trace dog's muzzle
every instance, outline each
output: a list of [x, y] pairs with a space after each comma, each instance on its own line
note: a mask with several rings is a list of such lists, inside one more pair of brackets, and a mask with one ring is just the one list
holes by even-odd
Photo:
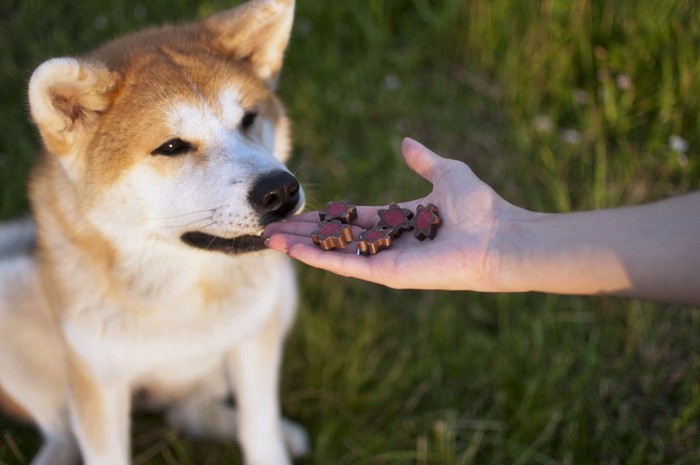
[[[249, 204], [260, 214], [260, 225], [264, 226], [272, 222], [283, 220], [290, 215], [296, 213], [302, 206], [300, 185], [294, 176], [285, 171], [280, 170], [264, 174], [256, 178], [248, 195]], [[235, 255], [249, 252], [253, 252], [266, 249], [264, 237], [253, 235], [244, 235], [231, 238], [225, 238], [205, 233], [201, 231], [185, 232], [180, 238], [183, 242], [193, 247], [210, 251], [217, 251]]]

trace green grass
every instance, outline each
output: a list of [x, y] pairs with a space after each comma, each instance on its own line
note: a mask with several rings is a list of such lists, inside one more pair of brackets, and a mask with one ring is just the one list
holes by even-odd
[[[479, 175], [512, 202], [535, 210], [562, 211], [638, 203], [700, 188], [700, 102], [700, 11], [692, 0], [587, 1], [443, 0], [377, 0], [320, 2], [299, 0], [296, 27], [281, 82], [281, 93], [294, 122], [294, 170], [307, 187], [311, 209], [337, 198], [380, 204], [423, 196], [431, 187], [404, 167], [399, 151], [401, 137], [411, 135], [442, 154], [467, 161]], [[299, 266], [303, 300], [298, 323], [289, 341], [283, 377], [283, 401], [285, 413], [308, 427], [315, 450], [303, 464], [700, 464], [700, 313], [699, 309], [603, 298], [394, 291]], [[72, 5], [46, 0], [4, 0], [0, 7], [0, 217], [12, 217], [27, 210], [23, 184], [39, 142], [28, 121], [24, 92], [31, 69], [50, 56], [83, 52], [101, 41], [151, 23], [197, 17], [226, 7], [224, 0], [84, 1]], [[190, 464], [239, 463], [237, 448], [190, 440], [164, 427], [159, 417], [137, 417], [134, 434], [135, 464]], [[0, 464], [27, 464], [40, 440], [32, 431], [0, 417]], [[674, 151], [668, 143], [672, 134], [684, 138], [690, 147], [686, 153]]]

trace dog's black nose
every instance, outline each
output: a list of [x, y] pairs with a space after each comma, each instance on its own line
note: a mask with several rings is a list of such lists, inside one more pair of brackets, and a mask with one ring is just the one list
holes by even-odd
[[295, 177], [285, 171], [274, 171], [261, 176], [255, 181], [249, 195], [249, 201], [257, 210], [264, 214], [265, 222], [281, 219], [295, 209], [299, 201], [300, 193], [300, 186]]

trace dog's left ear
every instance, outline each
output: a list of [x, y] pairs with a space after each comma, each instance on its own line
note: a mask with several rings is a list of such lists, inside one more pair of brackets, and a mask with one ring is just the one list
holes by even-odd
[[112, 102], [111, 94], [118, 81], [118, 76], [101, 63], [79, 59], [66, 57], [50, 59], [39, 66], [33, 73], [29, 83], [29, 101], [32, 118], [39, 129], [46, 148], [57, 157], [77, 152], [81, 143], [85, 142], [95, 129], [96, 123], [104, 112], [108, 110]]
[[230, 10], [211, 16], [203, 22], [204, 28], [213, 34], [215, 38], [213, 46], [221, 51], [238, 59], [249, 61], [259, 77], [274, 87], [281, 69], [285, 50], [290, 38], [293, 20], [295, 4], [294, 0], [252, 0]]

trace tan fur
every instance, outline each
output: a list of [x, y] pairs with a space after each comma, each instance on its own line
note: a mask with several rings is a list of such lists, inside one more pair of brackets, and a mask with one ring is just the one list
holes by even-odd
[[[93, 141], [93, 153], [112, 153], [111, 157], [94, 157], [89, 159], [86, 176], [101, 187], [116, 182], [120, 174], [130, 169], [135, 160], [132, 154], [140, 152], [146, 154], [169, 136], [167, 129], [163, 127], [162, 116], [165, 109], [158, 105], [163, 96], [154, 94], [148, 83], [156, 79], [168, 81], [168, 92], [186, 96], [191, 94], [192, 87], [199, 89], [204, 97], [210, 89], [218, 89], [223, 82], [235, 82], [240, 88], [246, 88], [244, 104], [261, 112], [263, 116], [275, 121], [280, 119], [283, 113], [274, 95], [249, 73], [244, 72], [221, 57], [208, 55], [205, 48], [197, 49], [194, 35], [191, 40], [187, 35], [177, 34], [169, 35], [169, 29], [165, 29], [166, 35], [147, 39], [153, 48], [142, 49], [127, 62], [121, 57], [114, 56], [115, 50], [120, 50], [131, 45], [117, 43], [96, 53], [95, 57], [117, 69], [121, 77], [111, 105], [112, 111], [104, 117], [101, 124], [108, 132], [98, 129]], [[178, 53], [178, 46], [172, 44], [170, 40], [186, 44], [187, 54], [186, 59]]]
[[14, 399], [10, 395], [4, 391], [0, 384], [0, 407], [4, 412], [13, 417], [21, 421], [29, 422], [32, 419], [31, 414]]
[[99, 388], [93, 380], [88, 370], [78, 356], [68, 349], [67, 359], [68, 375], [71, 382], [70, 388], [74, 397], [81, 400], [76, 403], [77, 416], [84, 425], [88, 440], [98, 452], [105, 450], [109, 440], [107, 430], [109, 418], [106, 413], [106, 405]]
[[[292, 323], [296, 304], [293, 270], [286, 257], [265, 250], [230, 256], [186, 240], [187, 234], [198, 233], [224, 241], [258, 234], [271, 215], [289, 215], [303, 208], [303, 190], [290, 197], [282, 213], [260, 205], [255, 186], [279, 173], [291, 176], [283, 164], [289, 155], [289, 122], [274, 89], [290, 32], [294, 0], [255, 0], [197, 23], [152, 28], [116, 39], [84, 57], [50, 59], [35, 71], [29, 85], [30, 107], [45, 148], [31, 175], [28, 189], [37, 226], [37, 256], [0, 263], [0, 359], [0, 407], [37, 423], [47, 440], [32, 465], [73, 465], [79, 452], [86, 465], [126, 465], [129, 460], [129, 413], [132, 398], [139, 405], [165, 407], [174, 424], [190, 431], [209, 431], [214, 437], [239, 438], [247, 464], [288, 465], [288, 449], [298, 455], [307, 449], [303, 429], [279, 417], [277, 387], [283, 340]], [[188, 142], [187, 153], [170, 156], [158, 152], [164, 143], [179, 139]], [[220, 403], [233, 382], [242, 417]], [[198, 411], [202, 407], [216, 410], [216, 423]], [[244, 127], [244, 116], [253, 111], [257, 116], [251, 128]], [[42, 346], [35, 352], [23, 350], [27, 345]]]

